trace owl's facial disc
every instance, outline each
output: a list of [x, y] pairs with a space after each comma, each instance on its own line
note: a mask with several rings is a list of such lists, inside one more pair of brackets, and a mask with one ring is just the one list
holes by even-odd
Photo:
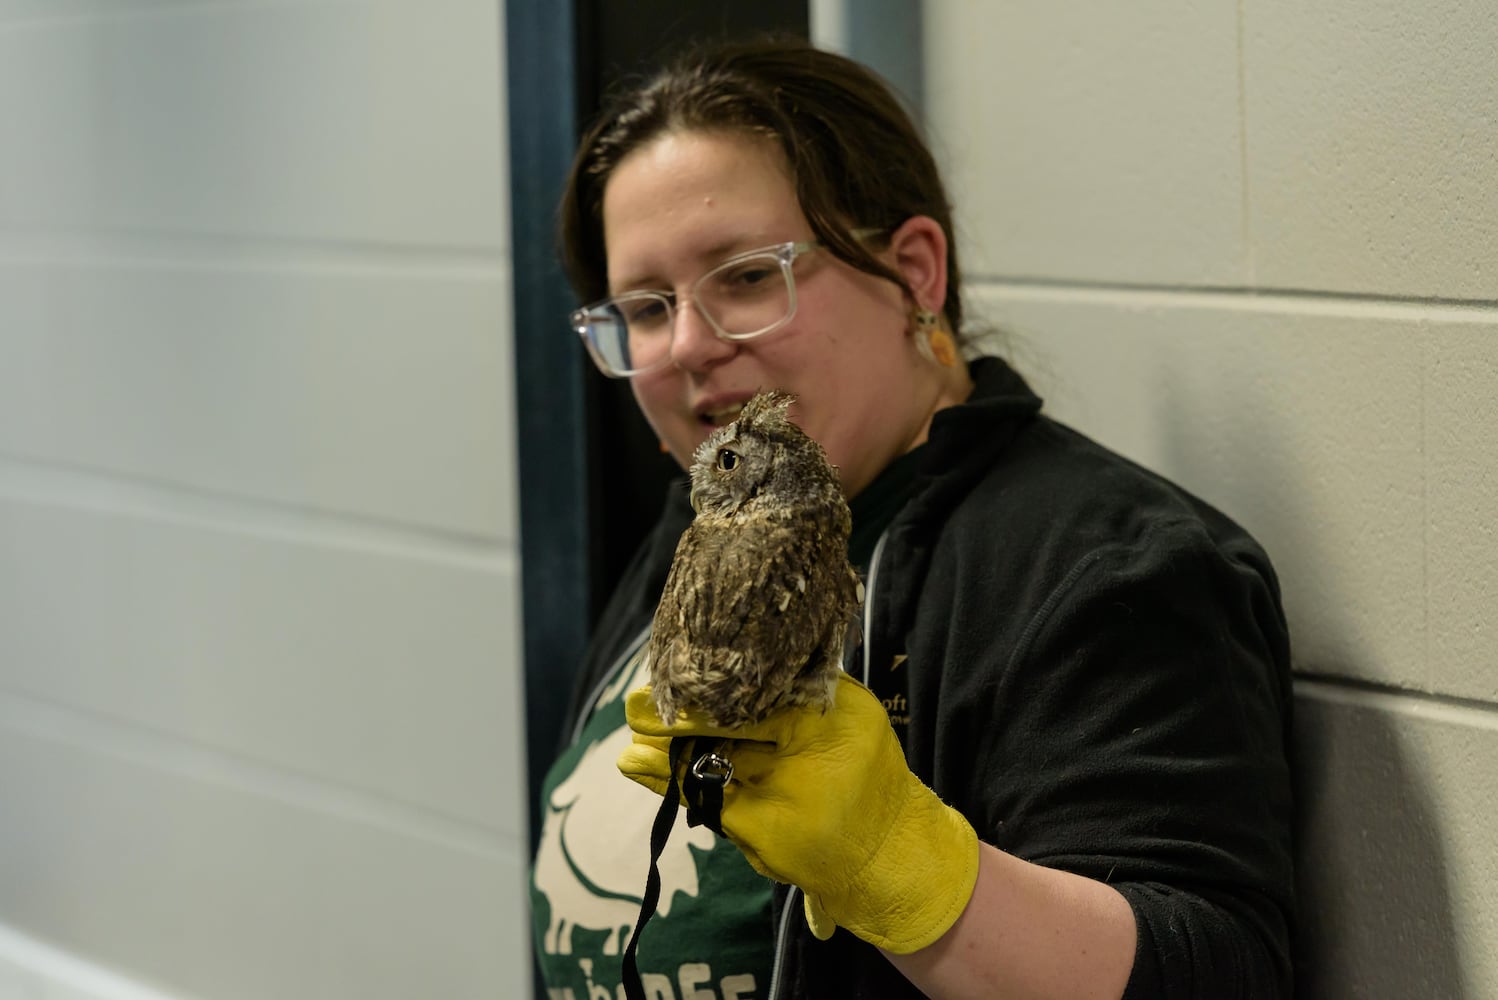
[[[717, 482], [718, 488], [727, 488], [735, 473], [743, 464], [743, 459], [739, 452], [726, 445], [717, 447], [713, 470], [709, 473]], [[699, 482], [698, 477], [694, 476], [690, 497], [691, 503], [695, 512], [700, 514], [708, 485], [706, 481]]]

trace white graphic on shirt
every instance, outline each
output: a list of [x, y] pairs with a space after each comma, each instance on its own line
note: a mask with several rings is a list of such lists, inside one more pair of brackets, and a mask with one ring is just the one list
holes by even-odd
[[[661, 801], [658, 796], [620, 774], [615, 761], [631, 740], [625, 725], [587, 747], [572, 774], [550, 794], [534, 868], [534, 885], [548, 900], [551, 917], [541, 945], [546, 954], [571, 955], [573, 928], [606, 932], [603, 954], [619, 954], [637, 919], [649, 865], [649, 831]], [[690, 828], [677, 824], [658, 863], [662, 883], [658, 915], [667, 916], [677, 892], [694, 898], [700, 891], [696, 861], [689, 847], [711, 851], [717, 838], [705, 827]], [[644, 671], [637, 655], [635, 664], [620, 673], [631, 678], [627, 691], [644, 683]]]
[[648, 640], [648, 633], [640, 639], [640, 645], [635, 651], [626, 667], [618, 672], [599, 693], [594, 703], [594, 709], [623, 697], [630, 691], [643, 686], [647, 683], [649, 673], [647, 665], [648, 661], [644, 653]]

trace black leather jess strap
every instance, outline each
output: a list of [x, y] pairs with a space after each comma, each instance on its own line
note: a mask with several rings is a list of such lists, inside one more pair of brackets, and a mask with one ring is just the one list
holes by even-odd
[[[636, 958], [641, 931], [657, 909], [661, 888], [659, 862], [676, 817], [680, 800], [685, 799], [689, 827], [707, 825], [717, 836], [722, 836], [721, 815], [724, 788], [732, 776], [732, 764], [718, 752], [723, 743], [715, 741], [700, 753], [694, 753], [692, 737], [673, 737], [668, 750], [669, 778], [666, 790], [652, 826], [650, 842], [650, 865], [640, 911], [634, 930], [622, 956], [622, 971], [626, 1000], [646, 1000]], [[681, 761], [690, 756], [692, 765], [682, 770]], [[677, 777], [680, 771], [682, 775], [679, 791]]]

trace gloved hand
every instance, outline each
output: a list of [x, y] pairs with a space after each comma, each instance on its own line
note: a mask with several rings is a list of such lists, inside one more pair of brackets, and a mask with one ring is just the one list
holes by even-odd
[[689, 711], [668, 725], [658, 717], [647, 687], [629, 694], [625, 714], [635, 736], [617, 762], [623, 774], [663, 795], [670, 777], [668, 747], [672, 736], [728, 739], [717, 751], [733, 764], [732, 778], [725, 789], [720, 821], [725, 835], [739, 847], [753, 867], [770, 878], [799, 886], [804, 891], [806, 917], [814, 934], [825, 941], [839, 924], [865, 941], [895, 953], [909, 953], [932, 944], [948, 930], [966, 906], [975, 885], [979, 863], [977, 836], [965, 817], [943, 802], [910, 771], [883, 706], [868, 689], [846, 675], [839, 675], [833, 709], [790, 708], [758, 724], [734, 729], [716, 728]]

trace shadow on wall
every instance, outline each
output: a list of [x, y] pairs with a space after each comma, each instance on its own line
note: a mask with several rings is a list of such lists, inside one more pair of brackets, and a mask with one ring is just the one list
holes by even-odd
[[1438, 1000], [1464, 997], [1461, 959], [1448, 886], [1450, 874], [1426, 779], [1408, 752], [1395, 715], [1352, 702], [1344, 695], [1322, 696], [1321, 685], [1305, 685], [1297, 699], [1295, 733], [1297, 764], [1297, 880], [1300, 905], [1297, 994], [1309, 998], [1417, 997]]
[[[1366, 1000], [1373, 997], [1444, 1000], [1465, 997], [1460, 949], [1452, 908], [1449, 871], [1439, 816], [1429, 790], [1417, 721], [1388, 711], [1384, 697], [1357, 687], [1303, 680], [1297, 682], [1292, 740], [1295, 774], [1297, 895], [1296, 994], [1311, 1000]], [[1319, 608], [1286, 608], [1292, 623], [1292, 649], [1311, 650], [1319, 665], [1372, 662], [1378, 651], [1364, 647], [1356, 609], [1341, 608], [1329, 596], [1338, 593], [1334, 554], [1320, 551], [1327, 542], [1294, 498], [1295, 483], [1314, 481], [1318, 471], [1294, 467], [1297, 428], [1276, 424], [1276, 408], [1243, 377], [1215, 387], [1164, 371], [1156, 398], [1164, 413], [1200, 415], [1200, 421], [1161, 420], [1164, 467], [1193, 473], [1183, 484], [1213, 503], [1217, 497], [1267, 546], [1281, 574], [1299, 573], [1289, 593], [1319, 596]], [[1314, 637], [1295, 634], [1295, 623], [1317, 629]]]

